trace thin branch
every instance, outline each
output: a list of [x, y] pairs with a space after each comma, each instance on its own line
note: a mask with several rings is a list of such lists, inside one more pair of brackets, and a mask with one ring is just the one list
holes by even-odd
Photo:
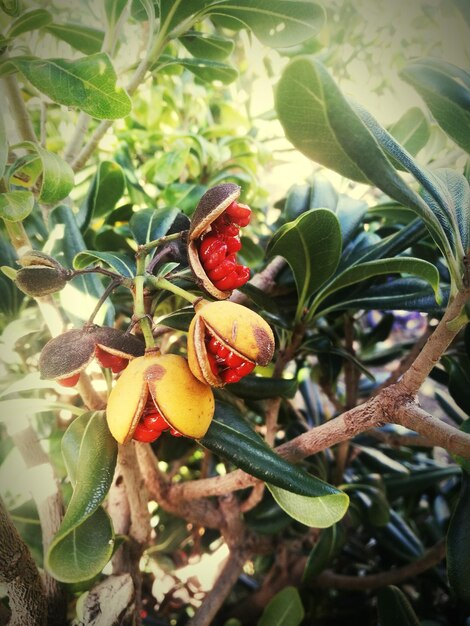
[[136, 451], [136, 447], [132, 441], [130, 444], [120, 446], [118, 456], [118, 465], [120, 466], [125, 485], [130, 508], [131, 520], [130, 536], [141, 545], [145, 545], [148, 543], [150, 534], [150, 516], [147, 505], [149, 499], [143, 478], [137, 460]]
[[77, 121], [74, 133], [64, 153], [64, 160], [70, 163], [79, 151], [90, 124], [91, 120], [90, 116], [82, 111], [79, 115]]
[[[37, 143], [38, 139], [34, 130], [29, 113], [26, 108], [25, 103], [18, 84], [16, 75], [12, 74], [13, 75], [4, 76], [3, 78], [5, 89], [10, 105], [10, 112], [14, 120], [18, 130], [18, 132], [22, 140]], [[5, 59], [5, 55], [1, 58]]]
[[337, 574], [330, 570], [322, 572], [319, 576], [314, 579], [313, 584], [320, 587], [353, 590], [366, 590], [375, 589], [391, 585], [399, 584], [428, 570], [438, 564], [445, 557], [445, 540], [442, 539], [430, 549], [420, 558], [415, 561], [404, 566], [389, 570], [384, 572], [362, 576], [353, 576]]
[[1, 499], [0, 500], [0, 583], [4, 584], [11, 612], [11, 619], [9, 623], [18, 625], [23, 624], [31, 626], [46, 626], [47, 613], [46, 596], [37, 567], [28, 548], [19, 535]]
[[[275, 256], [262, 271], [255, 275], [248, 283], [267, 293], [271, 292], [276, 283], [276, 278], [279, 273], [286, 265], [286, 261], [280, 256]], [[249, 297], [240, 291], [235, 290], [230, 298], [230, 301], [241, 304], [246, 302], [249, 298]]]
[[230, 554], [221, 573], [210, 592], [205, 597], [201, 606], [194, 617], [187, 623], [187, 626], [209, 626], [213, 623], [213, 619], [231, 591], [241, 573], [247, 557], [246, 553], [242, 550], [233, 550]]

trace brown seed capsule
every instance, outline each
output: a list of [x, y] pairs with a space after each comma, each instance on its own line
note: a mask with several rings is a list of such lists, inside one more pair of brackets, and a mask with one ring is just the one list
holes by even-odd
[[163, 355], [150, 351], [144, 356], [134, 359], [116, 382], [109, 397], [106, 411], [108, 424], [113, 437], [120, 443], [125, 443], [133, 439], [150, 442], [156, 440], [164, 430], [168, 430], [175, 435], [181, 434], [193, 438], [201, 438], [206, 432], [214, 414], [214, 398], [211, 388], [194, 377], [189, 368], [186, 359], [180, 356], [171, 354]]
[[237, 382], [254, 369], [255, 365], [266, 365], [271, 361], [274, 351], [274, 338], [271, 328], [258, 314], [243, 306], [232, 302], [212, 302], [202, 301], [196, 305], [196, 313], [190, 325], [188, 337], [188, 361], [192, 372], [200, 380], [216, 387], [221, 387], [228, 383]]
[[15, 282], [19, 289], [29, 296], [36, 297], [44, 296], [59, 291], [64, 288], [71, 273], [52, 257], [40, 251], [31, 250], [22, 255], [18, 260], [18, 264], [22, 267], [16, 272]]
[[202, 197], [192, 217], [188, 240], [188, 257], [190, 265], [202, 288], [210, 295], [219, 300], [225, 299], [229, 297], [233, 289], [240, 287], [249, 280], [250, 275], [249, 268], [237, 263], [236, 253], [241, 247], [239, 232], [241, 226], [245, 226], [250, 222], [251, 212], [248, 206], [237, 203], [240, 192], [240, 187], [232, 183], [224, 183], [216, 186], [208, 190]]
[[144, 354], [145, 348], [144, 343], [134, 336], [114, 328], [93, 325], [78, 329], [72, 329], [52, 339], [44, 346], [39, 359], [39, 367], [42, 379], [54, 379], [66, 386], [73, 386], [78, 380], [79, 375], [96, 356], [104, 367], [110, 367], [115, 373], [125, 368], [130, 360]]

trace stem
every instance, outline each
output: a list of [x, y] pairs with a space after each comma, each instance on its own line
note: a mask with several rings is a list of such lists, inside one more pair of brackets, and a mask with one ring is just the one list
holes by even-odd
[[104, 303], [108, 297], [117, 286], [122, 282], [121, 277], [118, 279], [113, 279], [108, 285], [100, 297], [86, 324], [86, 325], [90, 325], [93, 323], [94, 319], [101, 307]]
[[91, 121], [91, 117], [87, 114], [82, 111], [79, 115], [77, 121], [75, 131], [65, 151], [64, 156], [64, 160], [70, 164], [78, 151], [79, 151], [83, 141], [83, 139], [87, 131]]
[[145, 256], [147, 254], [152, 250], [165, 244], [172, 241], [180, 239], [187, 234], [188, 231], [179, 231], [179, 232], [168, 235], [163, 236], [140, 246], [137, 254]]
[[179, 296], [193, 304], [197, 301], [200, 300], [200, 296], [195, 295], [190, 293], [184, 289], [177, 286], [168, 280], [164, 278], [158, 278], [150, 276], [147, 276], [147, 280], [151, 283], [151, 285], [157, 289], [165, 289]]
[[145, 277], [145, 256], [136, 254], [137, 263], [136, 274], [134, 281], [134, 313], [133, 318], [138, 321], [144, 337], [145, 343], [147, 348], [155, 347], [155, 342], [152, 330], [152, 325], [147, 315], [147, 312], [145, 308], [144, 289]]
[[[10, 111], [22, 140], [30, 141], [36, 144], [39, 142], [35, 132], [28, 112], [25, 105], [17, 80], [16, 76], [15, 74], [3, 77], [6, 92], [10, 105]], [[7, 58], [4, 54], [3, 59]]]
[[21, 257], [23, 251], [31, 249], [31, 244], [22, 222], [15, 222], [4, 220], [5, 227], [8, 235], [13, 246]]

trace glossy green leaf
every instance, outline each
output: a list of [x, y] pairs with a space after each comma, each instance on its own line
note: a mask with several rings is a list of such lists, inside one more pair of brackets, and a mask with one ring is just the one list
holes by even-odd
[[249, 528], [258, 534], [267, 535], [277, 534], [292, 524], [293, 520], [276, 502], [268, 490], [265, 490], [262, 501], [254, 508], [244, 514], [244, 520]]
[[123, 171], [120, 165], [113, 161], [101, 161], [97, 169], [92, 181], [86, 197], [80, 210], [80, 215], [78, 219], [81, 228], [88, 225], [93, 218], [98, 218], [108, 216], [122, 196], [125, 190], [125, 179]]
[[448, 391], [458, 406], [470, 416], [470, 357], [462, 356], [459, 360], [445, 356], [443, 362], [449, 375]]
[[16, 19], [11, 24], [7, 32], [7, 37], [15, 37], [21, 34], [43, 27], [52, 22], [52, 15], [44, 9], [35, 9], [23, 13]]
[[302, 582], [307, 585], [326, 568], [331, 564], [344, 542], [344, 532], [339, 524], [335, 524], [322, 530], [308, 557], [302, 577]]
[[211, 82], [218, 81], [224, 84], [229, 84], [236, 80], [238, 76], [238, 71], [230, 65], [221, 62], [208, 59], [198, 58], [174, 58], [164, 55], [159, 58], [158, 64], [155, 69], [157, 72], [166, 67], [181, 66], [190, 71], [201, 80], [205, 82]]
[[455, 595], [464, 602], [470, 603], [470, 560], [468, 556], [470, 549], [470, 473], [464, 470], [462, 472], [462, 482], [460, 494], [448, 527], [446, 548], [447, 554], [447, 571], [450, 585]]
[[67, 23], [69, 24], [51, 24], [46, 26], [45, 30], [56, 38], [66, 42], [73, 48], [81, 52], [86, 55], [91, 55], [99, 52], [102, 47], [104, 39], [104, 31], [78, 24]]
[[230, 389], [234, 394], [242, 398], [259, 400], [276, 397], [293, 398], [297, 390], [297, 382], [295, 378], [288, 379], [274, 378], [267, 378], [259, 376], [247, 376], [237, 383], [231, 384]]
[[470, 75], [462, 69], [452, 64], [438, 59], [424, 58], [409, 64], [400, 72], [400, 76], [413, 87], [420, 94], [439, 125], [458, 145], [470, 153], [470, 111], [469, 107], [470, 89]]
[[283, 216], [287, 222], [291, 222], [310, 209], [311, 185], [305, 183], [303, 184], [295, 184], [290, 187], [288, 191], [283, 209]]
[[34, 197], [31, 191], [11, 191], [11, 192], [0, 193], [0, 218], [6, 220], [15, 222], [24, 220], [31, 212], [34, 206]]
[[378, 600], [377, 604], [380, 626], [397, 626], [398, 623], [401, 626], [420, 626], [420, 622], [417, 617], [406, 595], [396, 586], [389, 586], [380, 590], [378, 594]]
[[390, 511], [390, 520], [385, 526], [371, 527], [371, 531], [378, 540], [379, 549], [391, 554], [400, 560], [406, 562], [412, 562], [424, 554], [424, 547], [422, 543], [415, 533], [404, 519], [392, 509]]
[[461, 470], [458, 466], [452, 465], [441, 467], [435, 467], [420, 469], [414, 469], [409, 476], [397, 475], [390, 475], [384, 476], [384, 482], [388, 493], [391, 498], [424, 491], [426, 489], [432, 488], [442, 481], [453, 476], [459, 475]]
[[452, 259], [447, 237], [437, 217], [415, 192], [407, 186], [397, 173], [376, 139], [378, 125], [369, 114], [366, 118], [375, 124], [373, 134], [360, 114], [363, 109], [348, 102], [323, 65], [312, 57], [298, 57], [289, 63], [283, 73], [276, 90], [276, 110], [287, 137], [297, 149], [311, 159], [351, 179], [375, 185], [400, 203], [413, 209], [425, 221], [435, 240], [444, 252], [448, 260]]
[[117, 457], [117, 444], [110, 434], [103, 411], [84, 414], [72, 423], [62, 439], [64, 457], [74, 488], [73, 494], [61, 524], [49, 548], [46, 558], [46, 567], [61, 582], [76, 582], [89, 579], [100, 572], [112, 554], [114, 539], [112, 525], [108, 516], [100, 506], [106, 496], [112, 481]]
[[178, 208], [172, 207], [166, 207], [159, 209], [141, 209], [134, 214], [129, 222], [129, 226], [136, 242], [139, 244], [144, 244], [157, 239], [167, 234], [173, 223], [180, 212]]
[[232, 52], [234, 48], [234, 42], [228, 38], [215, 34], [209, 34], [196, 31], [189, 31], [179, 38], [179, 39], [188, 52], [197, 58], [215, 61], [222, 61], [228, 57]]
[[417, 258], [407, 257], [387, 259], [366, 262], [351, 267], [345, 270], [338, 275], [328, 284], [324, 288], [316, 297], [312, 305], [311, 311], [315, 312], [322, 301], [336, 291], [345, 287], [361, 282], [365, 281], [373, 277], [397, 273], [402, 274], [412, 274], [428, 282], [433, 289], [437, 302], [441, 302], [441, 295], [439, 291], [439, 274], [437, 268], [432, 264]]
[[[29, 141], [25, 141], [18, 145], [18, 147], [24, 148], [31, 153], [28, 161], [28, 165], [37, 171], [37, 175], [41, 174], [41, 179], [39, 193], [39, 200], [44, 203], [49, 204], [54, 204], [67, 197], [74, 185], [74, 174], [72, 169], [68, 163], [57, 154], [47, 151], [39, 145]], [[37, 179], [34, 175], [27, 186], [31, 186], [35, 184]], [[14, 177], [21, 169], [15, 170]]]
[[[73, 267], [74, 256], [86, 249], [86, 245], [71, 208], [63, 204], [53, 209], [50, 214], [50, 236], [47, 244], [48, 252], [67, 267]], [[86, 275], [77, 277], [60, 292], [60, 298], [61, 304], [73, 322], [79, 324], [87, 320], [104, 290], [103, 284], [96, 275]], [[96, 319], [96, 323], [113, 324], [115, 317], [113, 304], [108, 298]], [[80, 308], [76, 307], [77, 297], [76, 291], [80, 292]]]
[[5, 126], [3, 116], [0, 116], [0, 177], [3, 177], [5, 170], [8, 158], [8, 139], [7, 139]]
[[428, 121], [421, 109], [417, 107], [412, 107], [403, 114], [398, 121], [391, 125], [388, 131], [411, 155], [416, 155], [426, 144], [430, 137], [430, 126]]
[[129, 278], [134, 278], [136, 271], [135, 260], [124, 255], [125, 254], [110, 252], [102, 252], [91, 250], [85, 250], [75, 255], [73, 262], [73, 267], [76, 269], [83, 269], [91, 265], [101, 262], [110, 267], [123, 276]]
[[43, 59], [19, 57], [11, 59], [28, 80], [40, 91], [50, 97], [53, 101], [66, 106], [78, 108], [93, 117], [100, 119], [115, 119], [124, 117], [131, 112], [131, 100], [125, 91], [121, 88], [116, 87], [117, 76], [108, 55], [103, 53], [98, 53], [72, 61], [61, 59]]
[[244, 419], [232, 408], [227, 405], [218, 404], [214, 418], [205, 436], [199, 442], [217, 454], [229, 460], [248, 473], [266, 482], [278, 504], [295, 519], [316, 527], [325, 527], [334, 523], [343, 517], [347, 509], [349, 500], [347, 495], [328, 484], [312, 476], [299, 467], [293, 465], [278, 455], [255, 433]]
[[301, 599], [298, 590], [294, 587], [288, 586], [283, 589], [272, 598], [264, 609], [262, 616], [258, 622], [258, 626], [299, 626], [303, 619], [305, 614]]
[[263, 44], [276, 48], [282, 48], [294, 45], [311, 38], [318, 34], [324, 24], [325, 18], [324, 10], [320, 4], [307, 0], [272, 0], [267, 4], [261, 0], [226, 0], [222, 2], [216, 2], [206, 10], [207, 13], [230, 18], [238, 21], [242, 26], [250, 29]]
[[341, 251], [341, 232], [338, 220], [334, 213], [327, 209], [315, 209], [303, 214], [293, 222], [288, 223], [281, 227], [273, 236], [268, 246], [267, 253], [269, 257], [277, 255], [284, 257], [292, 269], [297, 286], [298, 298], [298, 313], [302, 310], [308, 298], [324, 284], [333, 274], [339, 262]]
[[110, 29], [116, 28], [115, 27], [120, 18], [128, 3], [128, 0], [105, 0], [104, 5], [107, 21]]
[[[17, 318], [20, 306], [25, 296], [16, 286], [11, 279], [6, 276], [1, 268], [0, 277], [0, 312], [9, 318]], [[0, 268], [7, 267], [12, 268], [16, 263], [17, 256], [15, 250], [6, 236], [0, 233]]]

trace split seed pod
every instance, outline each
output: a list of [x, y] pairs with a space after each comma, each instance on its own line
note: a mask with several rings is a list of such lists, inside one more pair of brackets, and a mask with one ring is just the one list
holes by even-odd
[[19, 289], [29, 296], [36, 297], [44, 296], [62, 290], [65, 286], [67, 281], [70, 277], [71, 273], [52, 257], [40, 251], [31, 250], [18, 259], [18, 264], [22, 266], [16, 273], [15, 282]]
[[196, 306], [196, 313], [189, 327], [188, 342], [188, 361], [192, 372], [198, 379], [215, 387], [221, 387], [228, 383], [238, 382], [241, 378], [251, 372], [257, 364], [266, 365], [271, 361], [274, 351], [274, 337], [271, 329], [264, 319], [248, 308], [232, 302], [213, 302], [201, 301]]
[[[199, 439], [206, 433], [214, 413], [214, 398], [211, 388], [194, 377], [185, 358], [172, 354], [161, 355], [154, 352], [148, 352], [145, 356], [134, 359], [118, 379], [110, 394], [106, 413], [109, 428], [114, 438], [120, 443], [126, 443], [133, 438], [143, 441], [154, 441], [165, 430], [169, 430], [173, 434]], [[142, 431], [146, 432], [150, 435], [146, 438]], [[152, 422], [156, 424], [153, 429]]]
[[92, 325], [79, 329], [72, 329], [52, 339], [44, 346], [39, 359], [39, 367], [42, 379], [54, 379], [65, 386], [73, 386], [78, 380], [81, 371], [85, 369], [93, 359], [95, 355], [104, 367], [110, 367], [115, 373], [125, 368], [130, 360], [145, 353], [145, 344], [136, 337], [114, 328]]
[[240, 193], [240, 187], [232, 183], [224, 183], [216, 186], [208, 190], [202, 197], [192, 217], [188, 238], [188, 259], [192, 270], [198, 280], [201, 287], [210, 295], [219, 300], [228, 299], [233, 289], [240, 287], [248, 281], [250, 276], [249, 268], [238, 264], [236, 260], [236, 254], [241, 247], [239, 232], [240, 227], [248, 225], [251, 215], [251, 211], [248, 206], [237, 203]]

